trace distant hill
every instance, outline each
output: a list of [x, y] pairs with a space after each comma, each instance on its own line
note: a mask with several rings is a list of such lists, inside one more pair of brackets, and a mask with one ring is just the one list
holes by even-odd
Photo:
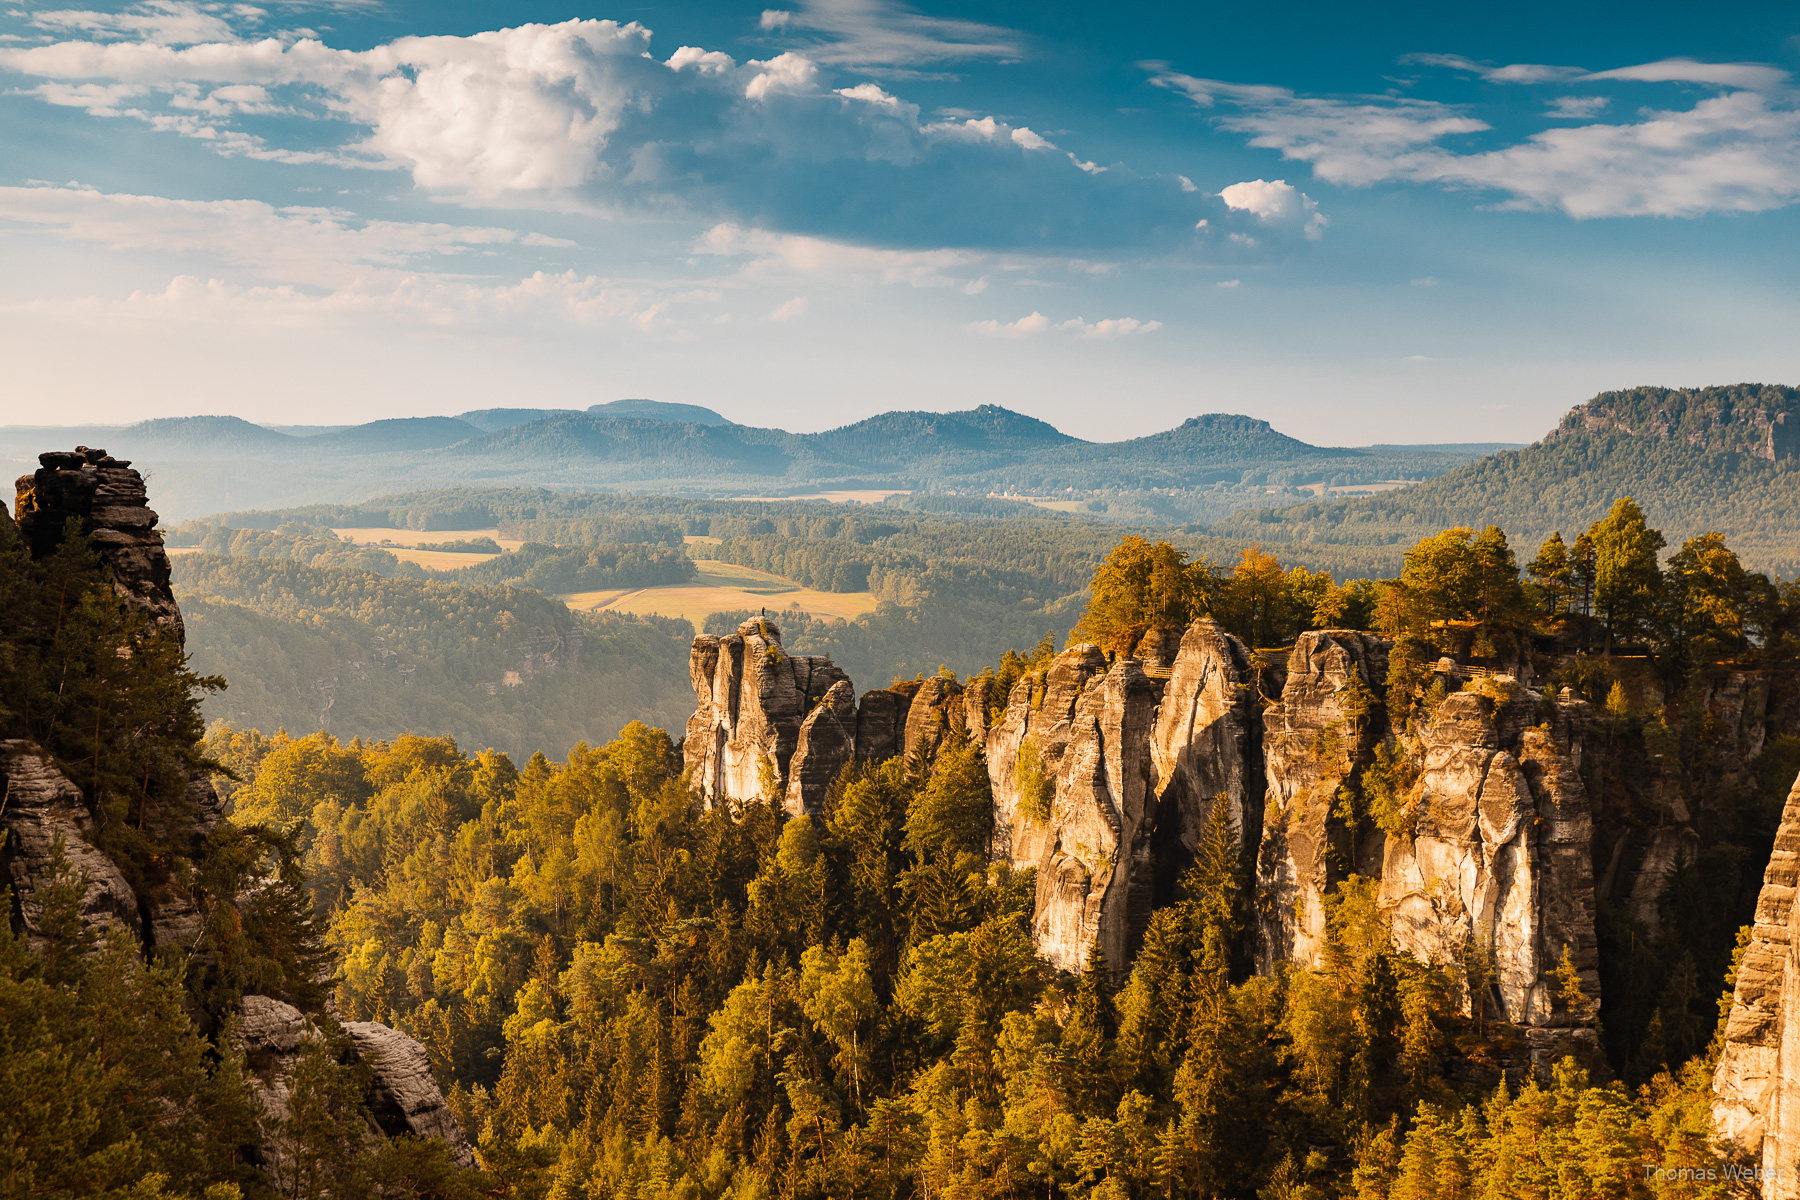
[[293, 450], [301, 440], [236, 417], [220, 415], [161, 418], [144, 421], [117, 431], [111, 438], [113, 444], [106, 447], [119, 457], [128, 457], [135, 453], [200, 451], [245, 454], [279, 453]]
[[521, 408], [489, 408], [456, 414], [456, 419], [467, 423], [483, 431], [491, 432], [517, 425], [575, 413], [579, 410], [564, 409]]
[[1748, 561], [1763, 569], [1794, 573], [1800, 561], [1800, 389], [1776, 385], [1743, 384], [1693, 389], [1643, 387], [1601, 394], [1574, 409], [1540, 442], [1460, 467], [1423, 484], [1385, 494], [1323, 504], [1239, 513], [1212, 526], [1215, 535], [1260, 540], [1267, 544], [1404, 545], [1446, 526], [1500, 525], [1510, 533], [1523, 559], [1554, 529], [1569, 537], [1598, 519], [1619, 496], [1633, 496], [1674, 547], [1686, 538], [1715, 529]]
[[732, 424], [728, 419], [711, 409], [695, 405], [654, 401], [634, 398], [593, 405], [586, 410], [588, 414], [603, 417], [631, 418], [703, 425], [721, 425]]
[[332, 452], [350, 454], [374, 454], [438, 449], [481, 436], [483, 431], [469, 422], [449, 417], [418, 417], [380, 420], [331, 433], [304, 439], [303, 446], [308, 453]]
[[79, 442], [135, 459], [156, 476], [159, 510], [173, 523], [221, 510], [353, 504], [382, 493], [497, 484], [586, 489], [607, 488], [715, 497], [882, 490], [972, 498], [1000, 495], [1084, 506], [1087, 513], [1114, 522], [1204, 525], [1248, 506], [1306, 498], [1299, 489], [1348, 488], [1435, 476], [1479, 457], [1486, 447], [1321, 448], [1278, 432], [1262, 419], [1232, 414], [1199, 415], [1166, 432], [1118, 442], [1088, 442], [1040, 420], [991, 403], [960, 412], [894, 411], [815, 434], [735, 424], [706, 407], [631, 399], [574, 410], [523, 408], [474, 409], [459, 416], [389, 419], [343, 428], [278, 432], [235, 417], [176, 418], [119, 429], [0, 429], [0, 456], [29, 461], [39, 450]]

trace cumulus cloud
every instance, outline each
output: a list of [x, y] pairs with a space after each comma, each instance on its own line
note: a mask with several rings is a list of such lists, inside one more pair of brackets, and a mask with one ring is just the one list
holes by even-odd
[[[1205, 246], [1193, 233], [1208, 199], [1171, 177], [1140, 175], [1118, 165], [1104, 168], [1062, 151], [1037, 131], [987, 115], [922, 121], [917, 105], [870, 81], [827, 79], [830, 56], [808, 47], [742, 63], [720, 52], [685, 45], [661, 61], [651, 54], [651, 32], [636, 23], [573, 20], [452, 36], [406, 37], [365, 50], [338, 50], [315, 37], [224, 39], [189, 44], [92, 36], [0, 49], [0, 68], [34, 80], [41, 99], [207, 141], [226, 154], [405, 171], [422, 190], [470, 203], [548, 205], [611, 215], [730, 221], [791, 233], [912, 248], [948, 246], [1061, 254], [1121, 249], [1166, 254]], [[826, 20], [941, 33], [939, 53], [999, 54], [993, 38], [949, 39], [948, 24], [875, 3], [834, 2], [794, 10], [793, 28], [824, 28]]]
[[[1500, 192], [1512, 207], [1559, 209], [1572, 217], [1691, 216], [1720, 211], [1760, 211], [1800, 201], [1800, 108], [1783, 72], [1754, 64], [1702, 64], [1683, 59], [1571, 76], [1559, 68], [1555, 78], [1579, 81], [1689, 82], [1721, 89], [1686, 108], [1639, 110], [1632, 122], [1547, 129], [1509, 145], [1485, 149], [1470, 147], [1463, 139], [1491, 131], [1490, 125], [1457, 106], [1400, 95], [1347, 99], [1301, 96], [1287, 89], [1226, 83], [1159, 70], [1152, 81], [1209, 109], [1228, 109], [1215, 119], [1221, 128], [1246, 135], [1251, 145], [1279, 151], [1284, 158], [1309, 164], [1319, 178], [1352, 187], [1397, 180]], [[1580, 117], [1586, 96], [1558, 115]]]
[[1318, 240], [1328, 220], [1319, 210], [1316, 202], [1283, 180], [1267, 181], [1259, 179], [1233, 184], [1221, 190], [1220, 196], [1230, 208], [1250, 212], [1264, 225], [1298, 227], [1308, 240]]

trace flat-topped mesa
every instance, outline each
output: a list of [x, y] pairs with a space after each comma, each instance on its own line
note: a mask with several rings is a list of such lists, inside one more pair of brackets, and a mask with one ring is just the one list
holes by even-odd
[[705, 634], [695, 638], [690, 656], [690, 674], [697, 697], [697, 710], [688, 723], [683, 745], [685, 763], [693, 783], [708, 804], [786, 799], [792, 761], [800, 743], [801, 728], [813, 708], [839, 683], [849, 684], [848, 676], [825, 656], [789, 655], [782, 648], [779, 627], [765, 619], [751, 619], [725, 638]]
[[1713, 1078], [1712, 1118], [1715, 1132], [1746, 1167], [1762, 1167], [1764, 1200], [1793, 1200], [1800, 1195], [1800, 1179], [1793, 1165], [1800, 1152], [1800, 973], [1800, 908], [1794, 902], [1800, 879], [1800, 779], [1796, 782], [1787, 799], [1756, 909], [1751, 938], [1739, 963], [1722, 1053]]
[[186, 635], [172, 592], [170, 563], [156, 526], [159, 516], [148, 507], [144, 480], [128, 461], [114, 459], [103, 450], [78, 447], [72, 451], [39, 454], [40, 469], [16, 481], [16, 521], [33, 558], [47, 557], [62, 543], [68, 520], [77, 519], [114, 575], [116, 592], [124, 599], [144, 611], [156, 626], [172, 629], [179, 639]]

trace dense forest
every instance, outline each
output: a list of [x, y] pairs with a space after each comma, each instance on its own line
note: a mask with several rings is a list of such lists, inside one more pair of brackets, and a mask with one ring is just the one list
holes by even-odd
[[[1800, 765], [1793, 737], [1769, 744], [1751, 785], [1707, 800], [1698, 870], [1673, 881], [1660, 935], [1644, 938], [1616, 917], [1602, 955], [1607, 1063], [1507, 1078], [1507, 1031], [1457, 1007], [1450, 969], [1395, 949], [1367, 880], [1348, 879], [1330, 901], [1323, 968], [1252, 974], [1245, 952], [1245, 880], [1228, 820], [1216, 815], [1172, 902], [1156, 910], [1124, 982], [1096, 952], [1078, 976], [1049, 971], [1030, 941], [1031, 876], [991, 861], [994, 805], [981, 748], [952, 734], [931, 761], [860, 762], [836, 779], [821, 817], [785, 820], [776, 798], [706, 810], [689, 790], [670, 734], [637, 721], [550, 758], [546, 731], [528, 756], [443, 736], [268, 733], [216, 723], [201, 742], [199, 696], [220, 686], [121, 606], [81, 538], [41, 562], [25, 559], [0, 523], [5, 733], [39, 739], [101, 807], [107, 851], [136, 872], [169, 871], [174, 857], [131, 807], [173, 763], [213, 770], [231, 805], [232, 823], [188, 864], [217, 896], [244, 897], [198, 957], [146, 966], [119, 944], [95, 954], [68, 897], [45, 905], [53, 935], [36, 950], [0, 936], [0, 1077], [31, 1104], [0, 1106], [0, 1167], [36, 1195], [260, 1196], [268, 1182], [233, 1152], [257, 1121], [239, 1060], [210, 1052], [192, 1012], [220, 1019], [250, 985], [321, 1014], [387, 1021], [419, 1038], [480, 1152], [481, 1170], [458, 1172], [424, 1143], [365, 1144], [346, 1070], [322, 1050], [302, 1077], [289, 1139], [311, 1182], [287, 1194], [739, 1198], [933, 1195], [1308, 1198], [1725, 1196], [1728, 1184], [1652, 1175], [1712, 1166], [1707, 1086], [1747, 888], [1772, 836], [1772, 803]], [[1125, 654], [1151, 629], [1209, 614], [1266, 654], [1316, 623], [1377, 629], [1393, 641], [1385, 705], [1423, 716], [1446, 694], [1422, 667], [1444, 651], [1487, 663], [1534, 655], [1547, 678], [1592, 698], [1603, 734], [1588, 765], [1599, 802], [1658, 819], [1628, 784], [1630, 765], [1658, 755], [1705, 780], [1709, 726], [1687, 698], [1722, 671], [1745, 669], [1790, 682], [1800, 650], [1794, 588], [1748, 570], [1716, 534], [1669, 548], [1633, 502], [1621, 500], [1590, 526], [1545, 540], [1525, 565], [1500, 529], [1449, 528], [1411, 546], [1397, 580], [1342, 582], [1251, 549], [1219, 564], [1170, 543], [1127, 537], [1098, 558], [1074, 635]], [[422, 583], [276, 558], [194, 556], [183, 563], [186, 612], [198, 630], [211, 607], [268, 610], [331, 632], [378, 612], [411, 612], [415, 626], [342, 628], [396, 641], [473, 680], [507, 670], [513, 654], [551, 655], [576, 678], [597, 634], [531, 590]], [[1003, 684], [1042, 670], [1056, 642], [1022, 643], [986, 667]], [[674, 623], [630, 622], [621, 633], [686, 642]], [[1571, 967], [1558, 984], [1572, 1009], [1589, 1003]], [[1372, 794], [1345, 800], [1389, 820]]]
[[529, 588], [388, 578], [353, 569], [309, 565], [285, 559], [187, 555], [177, 560], [175, 579], [196, 668], [231, 679], [231, 689], [208, 696], [202, 707], [207, 718], [263, 728], [328, 729], [366, 737], [391, 738], [415, 729], [443, 732], [469, 744], [498, 747], [514, 754], [609, 734], [636, 719], [677, 727], [691, 702], [685, 668], [691, 625], [676, 619], [573, 612]]
[[[1242, 936], [1244, 879], [1221, 818], [1170, 906], [1158, 910], [1122, 987], [1096, 955], [1078, 978], [1047, 971], [1028, 937], [1031, 879], [990, 862], [993, 802], [979, 747], [952, 738], [932, 763], [862, 763], [834, 784], [823, 820], [785, 820], [776, 801], [703, 811], [686, 789], [669, 735], [635, 724], [611, 742], [524, 762], [426, 737], [366, 745], [214, 728], [206, 748], [237, 775], [236, 820], [297, 831], [312, 897], [342, 966], [334, 997], [343, 1016], [391, 1021], [423, 1040], [490, 1172], [517, 1195], [896, 1196], [932, 1194], [1280, 1197], [1597, 1197], [1726, 1195], [1725, 1185], [1648, 1178], [1641, 1164], [1690, 1169], [1710, 1165], [1708, 1096], [1737, 940], [1800, 748], [1791, 736], [1767, 748], [1750, 792], [1710, 797], [1699, 869], [1676, 880], [1655, 938], [1603, 911], [1607, 1083], [1569, 1060], [1545, 1080], [1501, 1078], [1505, 1032], [1455, 1008], [1449, 970], [1396, 951], [1376, 910], [1372, 882], [1350, 879], [1332, 901], [1325, 969], [1250, 975]], [[1479, 659], [1531, 653], [1595, 703], [1606, 735], [1589, 763], [1601, 803], [1642, 811], [1630, 771], [1647, 753], [1674, 754], [1705, 778], [1708, 728], [1683, 697], [1721, 664], [1792, 675], [1800, 615], [1792, 590], [1744, 569], [1719, 537], [1694, 538], [1660, 566], [1661, 536], [1629, 500], [1571, 539], [1551, 538], [1522, 570], [1503, 532], [1449, 529], [1410, 548], [1399, 580], [1345, 585], [1252, 551], [1224, 569], [1167, 544], [1129, 538], [1102, 561], [1075, 635], [1127, 653], [1149, 628], [1208, 613], [1254, 645], [1277, 647], [1318, 623], [1377, 629], [1396, 640], [1388, 703], [1427, 713], [1444, 689], [1419, 691], [1419, 665], [1452, 633]], [[1053, 642], [991, 666], [1004, 683], [1044, 666]], [[1570, 1004], [1585, 1003], [1572, 971], [1563, 980]]]
[[1552, 434], [1533, 446], [1494, 454], [1422, 484], [1375, 496], [1278, 509], [1246, 510], [1213, 525], [1211, 533], [1313, 552], [1320, 546], [1404, 546], [1443, 526], [1496, 524], [1533, 543], [1556, 529], [1582, 528], [1603, 516], [1617, 495], [1639, 495], [1649, 520], [1679, 540], [1712, 530], [1722, 532], [1748, 562], [1766, 571], [1800, 572], [1800, 551], [1786, 531], [1800, 499], [1800, 461], [1794, 457], [1794, 430], [1800, 430], [1800, 390], [1785, 386], [1739, 385], [1693, 389], [1641, 388], [1602, 394], [1572, 411]]

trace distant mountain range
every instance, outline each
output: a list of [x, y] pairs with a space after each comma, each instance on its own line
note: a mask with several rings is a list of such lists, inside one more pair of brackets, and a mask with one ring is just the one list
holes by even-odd
[[1800, 389], [1779, 385], [1742, 384], [1688, 389], [1642, 387], [1603, 393], [1570, 411], [1543, 440], [1459, 467], [1423, 484], [1375, 496], [1236, 514], [1211, 526], [1214, 535], [1255, 540], [1277, 549], [1282, 542], [1352, 546], [1406, 545], [1446, 527], [1498, 525], [1508, 531], [1523, 563], [1552, 530], [1571, 540], [1623, 496], [1633, 496], [1675, 549], [1686, 538], [1714, 530], [1722, 533], [1749, 565], [1790, 575], [1800, 572]]
[[125, 427], [0, 428], [0, 453], [29, 461], [41, 448], [83, 442], [138, 462], [156, 477], [159, 500], [172, 520], [223, 510], [358, 500], [409, 485], [533, 484], [556, 487], [603, 487], [693, 495], [799, 494], [834, 489], [879, 489], [1063, 497], [1108, 518], [1183, 523], [1216, 519], [1245, 504], [1264, 503], [1306, 485], [1318, 489], [1430, 478], [1501, 448], [1495, 445], [1335, 448], [1314, 446], [1274, 431], [1266, 421], [1225, 413], [1193, 417], [1171, 431], [1114, 443], [1085, 442], [1034, 418], [992, 404], [957, 413], [890, 412], [816, 435], [739, 425], [704, 407], [631, 399], [575, 410], [496, 407], [449, 416], [391, 419], [309, 433], [301, 426], [276, 430], [231, 416], [160, 418]]

